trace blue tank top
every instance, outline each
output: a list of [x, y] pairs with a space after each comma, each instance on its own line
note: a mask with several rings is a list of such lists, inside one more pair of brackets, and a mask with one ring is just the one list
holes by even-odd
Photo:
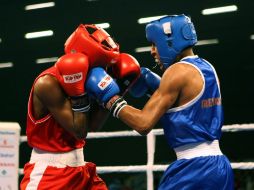
[[197, 143], [207, 141], [212, 141], [216, 139], [220, 139], [221, 135], [221, 128], [223, 124], [223, 110], [221, 102], [221, 96], [218, 78], [216, 72], [214, 68], [210, 63], [203, 59], [196, 56], [189, 56], [184, 58], [179, 62], [191, 65], [197, 69], [200, 73], [203, 79], [204, 83], [203, 87], [200, 93], [194, 99], [182, 106], [169, 109], [162, 117], [160, 120], [163, 126], [164, 134], [170, 147], [174, 148], [191, 143]]

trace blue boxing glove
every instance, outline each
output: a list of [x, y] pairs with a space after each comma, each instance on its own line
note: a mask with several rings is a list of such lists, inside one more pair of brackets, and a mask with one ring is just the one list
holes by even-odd
[[160, 76], [153, 72], [149, 69], [144, 67], [141, 67], [141, 74], [137, 81], [134, 84], [130, 89], [129, 92], [132, 96], [138, 98], [143, 96], [146, 95], [150, 97], [153, 92], [156, 91], [159, 86], [161, 78]]
[[127, 103], [122, 97], [117, 95], [121, 92], [117, 84], [110, 75], [108, 75], [104, 69], [100, 67], [94, 67], [96, 68], [92, 68], [88, 74], [86, 81], [86, 91], [89, 96], [99, 101], [105, 107], [113, 113], [113, 116], [118, 117], [118, 114], [120, 111]]

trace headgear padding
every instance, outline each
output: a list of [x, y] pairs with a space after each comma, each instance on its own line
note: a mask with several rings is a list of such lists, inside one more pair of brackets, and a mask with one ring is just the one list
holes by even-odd
[[157, 48], [159, 56], [160, 56], [160, 60], [163, 64], [165, 68], [169, 67], [175, 60], [178, 55], [185, 49], [194, 45], [197, 43], [197, 37], [195, 29], [193, 24], [190, 18], [183, 14], [181, 15], [166, 16], [157, 20], [150, 22], [146, 27], [146, 36], [147, 40], [155, 44]]
[[109, 64], [113, 64], [118, 61], [119, 55], [119, 45], [113, 41], [113, 40], [107, 32], [103, 29], [94, 25], [84, 25], [82, 24], [78, 26], [78, 27], [71, 35], [67, 40], [65, 43], [65, 53], [78, 52], [87, 55], [90, 63], [90, 66], [94, 67], [97, 66], [102, 66], [104, 67]]

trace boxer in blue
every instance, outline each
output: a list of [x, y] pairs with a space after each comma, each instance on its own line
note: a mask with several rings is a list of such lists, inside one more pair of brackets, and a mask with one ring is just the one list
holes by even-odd
[[[165, 171], [158, 188], [160, 190], [232, 190], [234, 186], [233, 172], [229, 161], [225, 155], [220, 151], [219, 142], [222, 133], [221, 130], [223, 123], [223, 110], [219, 82], [218, 77], [214, 68], [209, 62], [195, 55], [192, 48], [197, 42], [197, 36], [194, 26], [189, 17], [182, 15], [176, 15], [172, 16], [167, 16], [152, 22], [146, 26], [146, 36], [148, 40], [152, 45], [151, 53], [157, 63], [164, 72], [161, 78], [147, 68], [141, 68], [141, 75], [134, 85], [128, 90], [134, 97], [139, 97], [149, 92], [153, 92], [151, 97], [142, 110], [137, 109], [129, 105], [119, 94], [120, 90], [116, 82], [112, 79], [105, 89], [98, 88], [96, 84], [104, 78], [105, 72], [91, 73], [88, 75], [86, 88], [87, 92], [103, 103], [111, 111], [113, 115], [121, 120], [133, 129], [143, 135], [148, 134], [159, 120], [162, 124], [164, 130], [164, 134], [170, 147], [174, 149], [177, 159]], [[98, 80], [91, 80], [95, 75]]]

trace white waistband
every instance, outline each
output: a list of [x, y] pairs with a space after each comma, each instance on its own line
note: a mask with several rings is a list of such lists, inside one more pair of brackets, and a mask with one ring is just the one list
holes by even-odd
[[59, 153], [54, 153], [41, 150], [34, 148], [33, 149], [31, 154], [30, 163], [34, 163], [41, 162], [45, 163], [48, 165], [58, 167], [60, 168], [68, 166], [75, 167], [85, 165], [86, 162], [84, 160], [83, 148], [73, 150], [69, 152]]
[[213, 140], [215, 141], [210, 141], [199, 143], [194, 143], [178, 147], [174, 149], [176, 153], [177, 159], [177, 160], [182, 159], [189, 159], [202, 156], [210, 156], [219, 155], [223, 155], [220, 149], [218, 140]]

